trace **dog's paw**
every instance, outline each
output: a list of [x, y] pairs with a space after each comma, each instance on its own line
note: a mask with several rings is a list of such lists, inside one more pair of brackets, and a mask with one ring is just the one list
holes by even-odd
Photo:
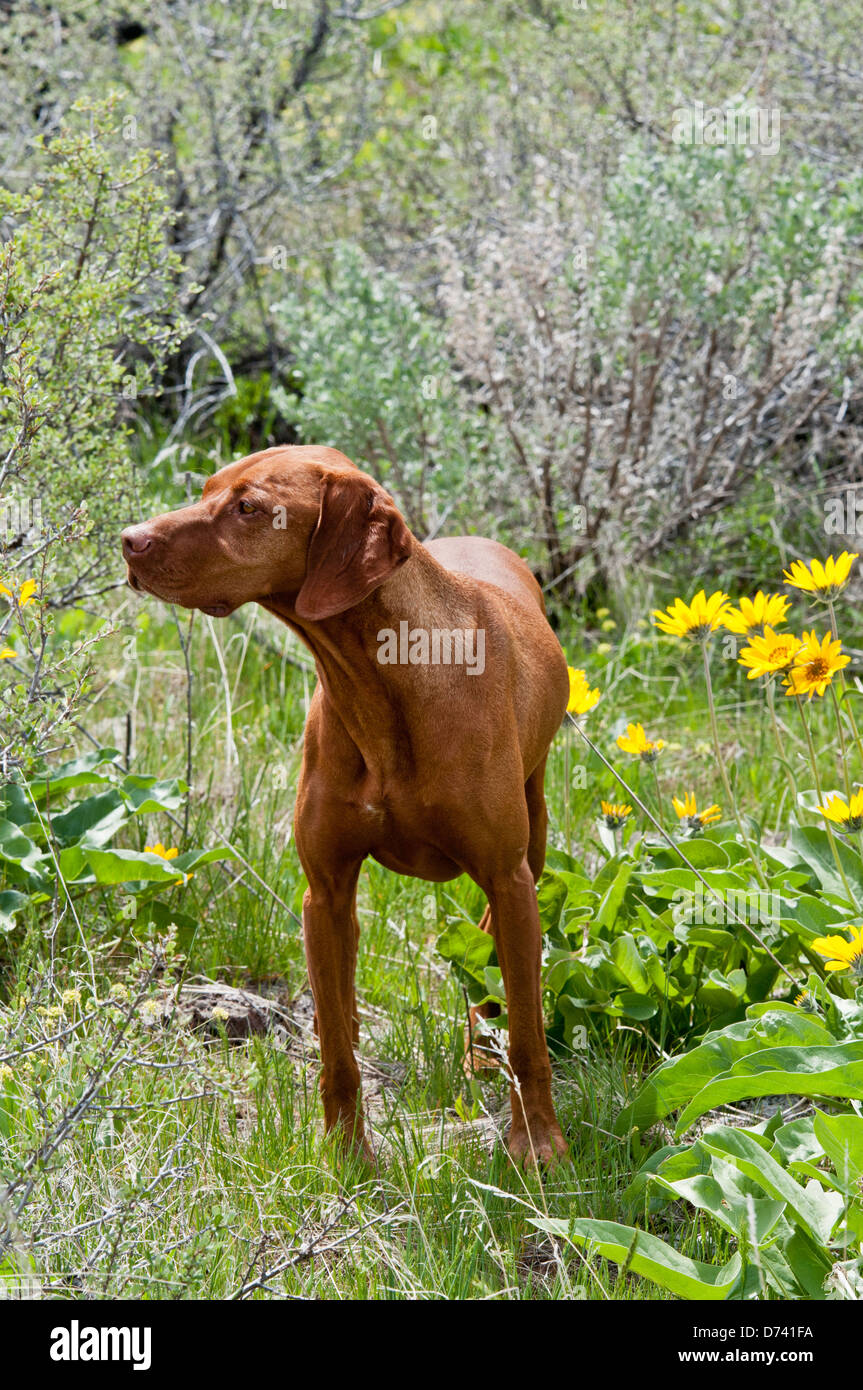
[[550, 1167], [569, 1158], [569, 1148], [557, 1122], [537, 1121], [530, 1125], [530, 1133], [525, 1125], [511, 1131], [507, 1140], [507, 1148], [514, 1161], [523, 1168], [530, 1169], [537, 1166]]

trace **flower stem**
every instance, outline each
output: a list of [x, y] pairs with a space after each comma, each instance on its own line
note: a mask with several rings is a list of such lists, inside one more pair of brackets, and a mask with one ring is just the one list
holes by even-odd
[[[847, 698], [849, 691], [849, 687], [844, 670], [839, 673], [843, 692], [846, 697], [845, 703], [851, 727], [861, 761], [863, 764], [863, 745], [856, 721], [851, 700]], [[839, 641], [834, 605], [832, 598], [828, 596], [827, 603], [830, 620], [831, 629], [834, 640]]]
[[768, 885], [743, 824], [736, 800], [733, 794], [723, 760], [716, 716], [707, 648], [707, 641], [701, 643], [710, 721], [714, 746], [725, 793], [733, 811], [741, 837], [750, 857], [757, 878], [761, 886], [767, 890]]
[[833, 703], [839, 738], [846, 793], [850, 807], [851, 795], [852, 795], [845, 740], [837, 697], [832, 682], [829, 687]]
[[791, 804], [799, 824], [801, 820], [799, 807], [797, 803], [797, 788], [789, 762], [787, 753], [776, 716], [775, 703], [775, 692], [772, 678], [768, 680], [766, 687], [766, 697], [774, 735], [784, 768], [792, 798]]
[[661, 793], [656, 762], [655, 759], [651, 764], [653, 774], [657, 805], [657, 817], [663, 829], [665, 829], [665, 822], [662, 807]]
[[[800, 696], [796, 691], [794, 696], [803, 725], [809, 752], [810, 761], [820, 803], [824, 801], [824, 797], [817, 765], [817, 760], [809, 726]], [[840, 859], [834, 835], [830, 823], [826, 821], [825, 826], [836, 867], [849, 899], [858, 913], [860, 908], [856, 898], [850, 887]]]

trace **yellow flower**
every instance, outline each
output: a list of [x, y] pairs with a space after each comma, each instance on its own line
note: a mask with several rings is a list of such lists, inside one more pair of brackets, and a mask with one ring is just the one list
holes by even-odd
[[[175, 847], [168, 849], [160, 842], [154, 845], [145, 845], [145, 852], [150, 852], [167, 861], [169, 861], [177, 857], [179, 850]], [[184, 873], [181, 877], [175, 880], [175, 885], [183, 885], [188, 883], [194, 875], [190, 873]]]
[[737, 608], [730, 607], [723, 618], [723, 625], [734, 634], [747, 635], [751, 630], [765, 628], [768, 624], [773, 628], [785, 622], [790, 601], [787, 596], [774, 594], [768, 595], [759, 590], [753, 599], [741, 598]]
[[616, 741], [618, 746], [622, 751], [649, 763], [655, 762], [665, 745], [664, 740], [651, 741], [647, 739], [643, 726], [639, 724], [627, 724], [626, 734], [618, 737]]
[[848, 664], [851, 657], [841, 654], [841, 641], [833, 639], [831, 633], [827, 632], [820, 643], [814, 631], [803, 633], [803, 643], [794, 658], [794, 664], [783, 684], [789, 687], [786, 692], [788, 696], [806, 694], [810, 700], [813, 694], [823, 696], [835, 673]]
[[0, 581], [0, 594], [15, 601], [21, 609], [25, 607], [32, 601], [37, 588], [36, 580], [30, 579], [21, 584], [16, 600], [15, 592]]
[[859, 833], [863, 828], [863, 790], [852, 793], [850, 803], [846, 803], [840, 795], [835, 794], [828, 798], [826, 806], [817, 806], [818, 810], [824, 817], [838, 826], [847, 833]]
[[836, 935], [814, 939], [810, 944], [819, 954], [829, 958], [824, 967], [829, 973], [853, 968], [856, 973], [863, 973], [863, 934], [858, 926], [850, 926], [852, 938], [850, 942], [843, 937]]
[[575, 715], [582, 715], [586, 713], [596, 705], [600, 698], [600, 692], [598, 688], [590, 690], [589, 683], [583, 670], [568, 667], [570, 691], [567, 707], [568, 712]]
[[686, 637], [692, 640], [703, 641], [722, 624], [730, 599], [721, 591], [715, 591], [708, 600], [704, 590], [700, 590], [688, 605], [678, 597], [667, 610], [653, 610], [653, 617], [657, 625], [664, 634]]
[[843, 551], [837, 559], [830, 555], [823, 564], [813, 557], [808, 568], [800, 559], [793, 562], [789, 571], [783, 571], [784, 580], [790, 585], [818, 597], [827, 598], [840, 591], [847, 582], [853, 562], [859, 557], [858, 553]]
[[716, 822], [721, 819], [721, 808], [715, 803], [700, 812], [698, 811], [694, 794], [690, 791], [682, 801], [676, 796], [672, 797], [672, 804], [683, 829], [697, 832]]
[[607, 618], [610, 613], [610, 609], [607, 607], [601, 607], [596, 610], [596, 615], [597, 619], [601, 620]]
[[615, 803], [610, 803], [603, 800], [600, 805], [607, 829], [615, 830], [621, 826], [632, 812], [632, 808], [629, 804]]
[[12, 659], [16, 658], [17, 654], [10, 646], [4, 646], [0, 651], [0, 660], [5, 659]]
[[792, 665], [802, 644], [800, 639], [792, 634], [777, 634], [769, 625], [765, 627], [763, 635], [753, 633], [750, 638], [750, 645], [742, 649], [737, 663], [750, 668], [746, 674], [750, 680], [762, 676], [769, 676], [786, 670]]

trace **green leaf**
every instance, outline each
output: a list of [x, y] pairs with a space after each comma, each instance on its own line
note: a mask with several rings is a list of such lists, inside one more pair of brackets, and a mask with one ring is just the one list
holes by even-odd
[[615, 1133], [627, 1133], [633, 1126], [643, 1131], [661, 1118], [684, 1105], [715, 1077], [726, 1072], [736, 1059], [776, 1044], [832, 1044], [835, 1040], [822, 1023], [813, 1016], [783, 1005], [773, 1008], [760, 1004], [748, 1008], [746, 1019], [707, 1035], [699, 1046], [662, 1064], [648, 1078], [634, 1101], [619, 1114], [614, 1127]]
[[727, 1071], [712, 1078], [694, 1097], [678, 1118], [674, 1137], [679, 1138], [694, 1121], [709, 1110], [742, 1099], [767, 1095], [838, 1096], [863, 1099], [863, 1042], [831, 1046], [795, 1047], [769, 1047], [740, 1058]]
[[102, 748], [85, 754], [61, 765], [53, 772], [30, 782], [29, 789], [34, 799], [38, 801], [44, 798], [49, 788], [52, 799], [59, 793], [78, 786], [109, 782], [109, 776], [99, 770], [104, 767], [119, 762], [122, 756], [119, 750], [111, 748]]
[[494, 951], [493, 939], [490, 933], [483, 932], [473, 923], [463, 919], [447, 926], [437, 939], [437, 947], [442, 956], [459, 966], [474, 978], [483, 983], [485, 967], [491, 962]]
[[4, 934], [12, 930], [15, 925], [14, 917], [27, 906], [29, 900], [26, 894], [13, 890], [2, 890], [0, 894], [0, 934]]
[[61, 845], [71, 845], [85, 837], [88, 844], [96, 848], [108, 843], [128, 818], [128, 811], [121, 795], [115, 788], [79, 801], [67, 811], [51, 817], [51, 827], [56, 838]]
[[44, 857], [38, 846], [11, 821], [0, 819], [0, 858], [19, 865], [26, 870], [32, 870]]
[[826, 1244], [845, 1205], [838, 1194], [825, 1191], [818, 1182], [811, 1182], [804, 1188], [751, 1136], [742, 1130], [723, 1126], [716, 1126], [705, 1130], [699, 1141], [709, 1152], [732, 1164], [758, 1184], [769, 1194], [786, 1205], [820, 1245]]
[[596, 925], [601, 928], [612, 928], [616, 922], [628, 884], [634, 870], [635, 866], [630, 860], [621, 864], [613, 881], [608, 888], [596, 913], [595, 920]]
[[736, 1253], [723, 1266], [714, 1266], [688, 1258], [657, 1237], [638, 1229], [613, 1222], [590, 1219], [567, 1220], [552, 1218], [533, 1218], [533, 1225], [581, 1248], [587, 1248], [621, 1265], [625, 1263], [632, 1272], [649, 1279], [684, 1299], [717, 1301], [729, 1299], [738, 1284], [742, 1268], [740, 1255]]
[[160, 781], [152, 776], [130, 775], [124, 778], [120, 788], [121, 793], [129, 808], [136, 814], [175, 810], [183, 805], [185, 795], [188, 790], [187, 784], [180, 779], [174, 778]]
[[[836, 866], [827, 832], [819, 827], [795, 826], [791, 834], [792, 847], [815, 874], [824, 891], [835, 895], [844, 901], [848, 901], [848, 896]], [[834, 836], [838, 856], [851, 890], [857, 894], [858, 903], [863, 903], [863, 863], [859, 854], [838, 836]]]
[[661, 1167], [652, 1177], [652, 1182], [668, 1191], [670, 1195], [688, 1201], [697, 1208], [707, 1212], [729, 1233], [759, 1246], [773, 1228], [785, 1209], [784, 1199], [766, 1195], [760, 1186], [751, 1182], [730, 1163], [712, 1155], [710, 1172], [670, 1179]]
[[828, 1115], [816, 1108], [814, 1119], [814, 1133], [834, 1168], [844, 1190], [859, 1192], [860, 1179], [863, 1175], [863, 1118], [853, 1114]]

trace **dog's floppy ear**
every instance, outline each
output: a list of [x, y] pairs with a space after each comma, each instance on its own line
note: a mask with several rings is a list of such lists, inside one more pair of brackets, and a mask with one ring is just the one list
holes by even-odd
[[305, 580], [296, 599], [295, 610], [300, 618], [318, 621], [338, 614], [358, 603], [383, 582], [410, 556], [412, 537], [403, 519], [388, 495], [372, 481], [356, 474], [326, 474], [322, 480], [319, 517], [309, 545]]

